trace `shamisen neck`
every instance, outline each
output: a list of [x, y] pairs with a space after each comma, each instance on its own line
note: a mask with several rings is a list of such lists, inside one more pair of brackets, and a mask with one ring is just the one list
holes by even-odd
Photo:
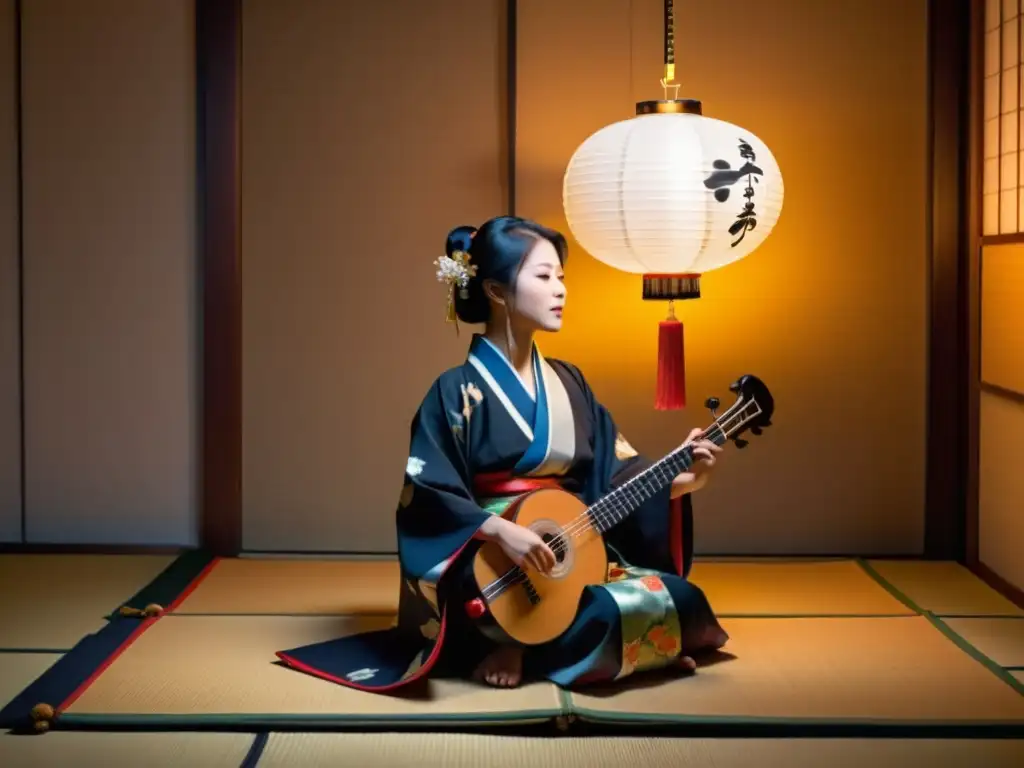
[[[587, 512], [597, 530], [604, 533], [623, 520], [644, 503], [669, 486], [679, 474], [688, 470], [693, 464], [692, 447], [688, 444], [680, 447], [629, 480], [588, 508]], [[725, 431], [716, 425], [705, 432], [704, 438], [722, 446], [728, 438]]]

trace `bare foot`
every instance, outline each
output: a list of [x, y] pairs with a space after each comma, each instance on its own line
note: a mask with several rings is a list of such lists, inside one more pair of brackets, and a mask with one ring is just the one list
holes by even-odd
[[473, 677], [496, 687], [517, 687], [522, 680], [522, 671], [523, 649], [517, 646], [509, 645], [503, 645], [492, 651], [479, 665], [474, 672]]

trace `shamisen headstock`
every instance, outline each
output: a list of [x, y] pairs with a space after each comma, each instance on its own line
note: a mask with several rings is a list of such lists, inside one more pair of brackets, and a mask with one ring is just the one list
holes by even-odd
[[737, 395], [735, 402], [721, 416], [716, 413], [719, 403], [718, 398], [710, 397], [704, 402], [715, 420], [704, 432], [704, 438], [720, 445], [731, 439], [739, 449], [745, 447], [749, 442], [739, 437], [747, 431], [756, 436], [762, 434], [762, 429], [771, 426], [771, 418], [774, 412], [774, 400], [766, 385], [756, 377], [748, 374], [740, 377], [728, 388]]
[[[693, 441], [688, 440], [681, 446], [628, 480], [587, 508], [586, 514], [591, 522], [587, 523], [602, 533], [612, 528], [660, 490], [673, 483], [674, 479], [693, 465]], [[743, 375], [728, 388], [736, 394], [736, 401], [722, 415], [717, 415], [718, 398], [709, 398], [706, 404], [716, 419], [703, 433], [703, 438], [720, 445], [732, 439], [740, 449], [748, 443], [738, 437], [748, 431], [758, 436], [764, 427], [769, 426], [774, 409], [774, 401], [767, 387], [753, 375]]]

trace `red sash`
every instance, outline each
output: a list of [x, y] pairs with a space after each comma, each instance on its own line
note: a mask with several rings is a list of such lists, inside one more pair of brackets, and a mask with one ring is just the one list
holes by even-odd
[[473, 480], [474, 491], [478, 496], [489, 497], [516, 495], [543, 488], [562, 488], [561, 482], [555, 477], [514, 477], [508, 472], [477, 474]]

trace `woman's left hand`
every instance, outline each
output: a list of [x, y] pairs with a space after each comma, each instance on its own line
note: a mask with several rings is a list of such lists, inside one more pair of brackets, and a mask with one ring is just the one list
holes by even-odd
[[721, 447], [706, 439], [698, 439], [704, 431], [698, 428], [691, 431], [684, 445], [691, 444], [694, 462], [688, 471], [680, 473], [673, 481], [671, 492], [671, 497], [676, 498], [687, 493], [692, 493], [704, 487], [708, 480], [710, 473], [716, 462], [716, 455], [722, 451]]

